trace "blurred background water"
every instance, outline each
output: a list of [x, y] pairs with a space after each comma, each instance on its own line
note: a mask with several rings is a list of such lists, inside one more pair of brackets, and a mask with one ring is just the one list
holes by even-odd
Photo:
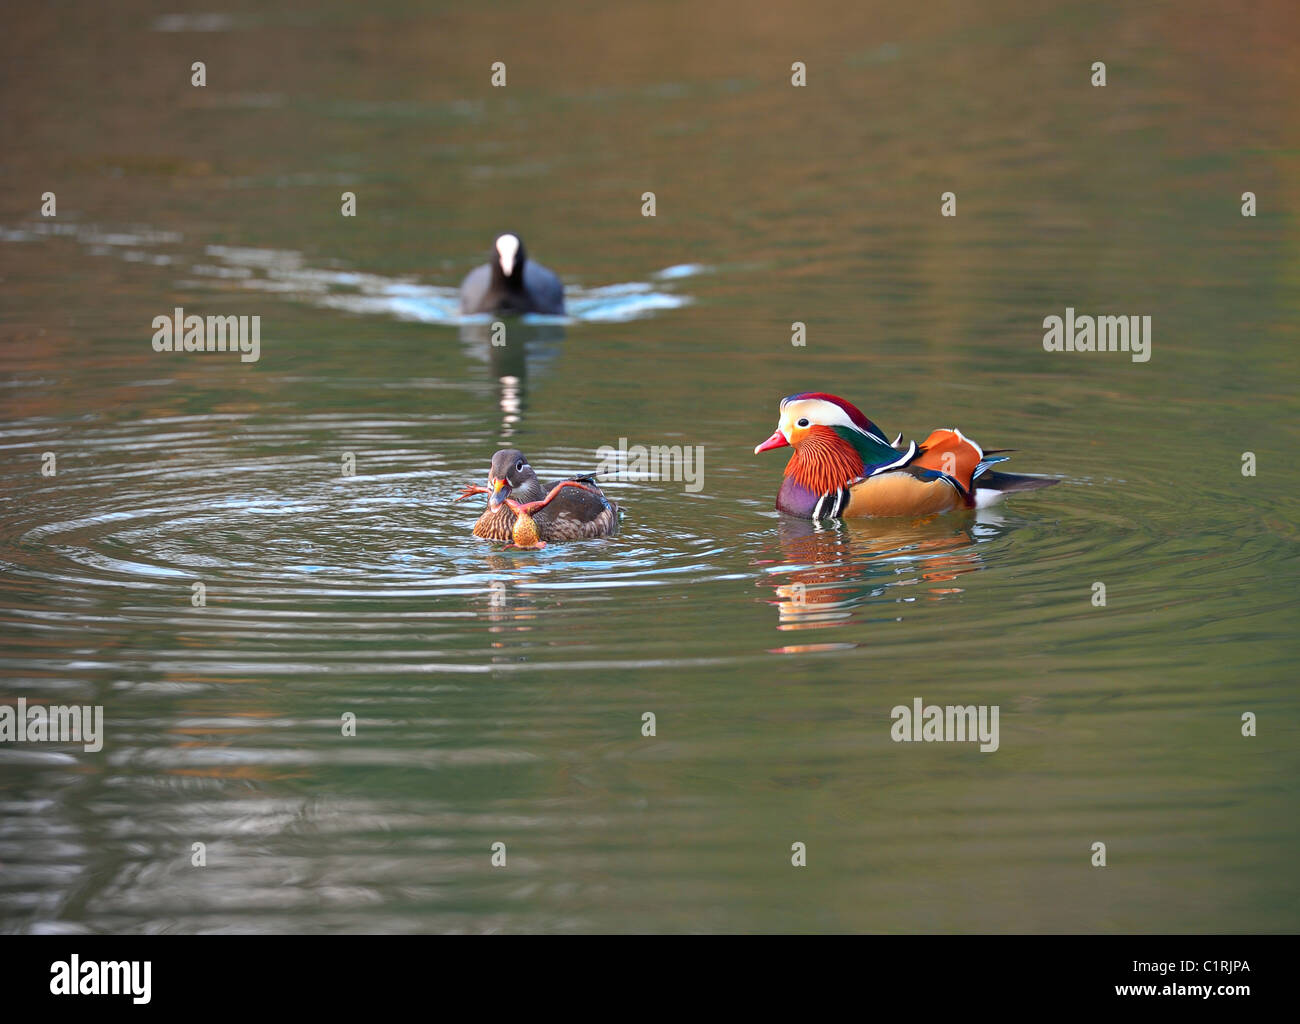
[[[104, 705], [105, 749], [0, 744], [0, 927], [10, 931], [1293, 931], [1300, 927], [1297, 657], [1297, 13], [1293, 3], [796, 3], [186, 4], [47, 4], [7, 18], [0, 48], [0, 364], [4, 458], [0, 460], [0, 700]], [[1064, 478], [985, 514], [810, 528], [771, 511], [785, 457], [751, 453], [773, 428], [781, 395], [823, 389], [852, 399], [891, 435], [954, 425], [989, 447], [1017, 447], [1012, 469]], [[471, 537], [477, 505], [449, 503], [504, 443], [524, 449], [545, 479], [595, 468], [598, 446], [703, 445], [703, 489], [641, 479], [607, 485], [628, 511], [619, 538], [521, 554]], [[504, 350], [454, 314], [455, 286], [507, 228], [570, 286], [570, 317], [512, 323]], [[1000, 706], [1001, 748], [891, 742], [890, 708], [914, 700]], [[1043, 317], [1078, 312], [1153, 316], [1153, 358], [1043, 352]], [[261, 316], [261, 359], [153, 352], [151, 319], [185, 312]], [[959, 216], [940, 217], [940, 193], [952, 190]], [[1259, 216], [1241, 217], [1242, 192], [1258, 195]], [[492, 62], [506, 62], [507, 87], [490, 87]], [[791, 87], [791, 62], [806, 62], [807, 87]], [[356, 193], [357, 217], [340, 216], [341, 192]]]

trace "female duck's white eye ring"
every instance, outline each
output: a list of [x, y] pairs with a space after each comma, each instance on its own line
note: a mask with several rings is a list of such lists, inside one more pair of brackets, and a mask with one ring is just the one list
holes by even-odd
[[810, 424], [808, 418], [801, 418], [796, 425], [801, 428], [807, 428]]
[[516, 462], [515, 468], [516, 472], [522, 472], [525, 465], [525, 461], [521, 459]]

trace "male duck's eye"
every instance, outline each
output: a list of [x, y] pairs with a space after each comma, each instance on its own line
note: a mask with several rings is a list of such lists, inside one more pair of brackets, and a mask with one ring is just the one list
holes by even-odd
[[522, 471], [526, 463], [522, 460], [518, 460], [515, 466], [516, 472], [522, 472]]
[[807, 428], [810, 424], [808, 418], [802, 418], [797, 422], [797, 426], [801, 428]]

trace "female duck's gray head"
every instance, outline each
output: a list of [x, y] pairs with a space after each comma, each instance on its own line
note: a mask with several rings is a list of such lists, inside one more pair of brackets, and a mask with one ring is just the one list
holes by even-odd
[[489, 506], [495, 510], [508, 498], [512, 496], [521, 503], [539, 500], [545, 496], [539, 480], [523, 453], [516, 449], [504, 449], [495, 453], [491, 462], [488, 484], [490, 489]]

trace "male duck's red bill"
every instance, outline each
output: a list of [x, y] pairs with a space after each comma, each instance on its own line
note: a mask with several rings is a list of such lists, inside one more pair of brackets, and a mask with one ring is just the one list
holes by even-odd
[[755, 454], [787, 446], [794, 448], [776, 501], [777, 510], [806, 519], [884, 516], [924, 516], [954, 509], [984, 507], [1011, 491], [1031, 490], [1057, 483], [1055, 479], [994, 472], [990, 466], [1006, 460], [1005, 449], [987, 452], [956, 429], [936, 429], [922, 442], [903, 442], [901, 434], [892, 441], [852, 403], [828, 393], [812, 392], [792, 395], [782, 400], [777, 431], [755, 448]]

